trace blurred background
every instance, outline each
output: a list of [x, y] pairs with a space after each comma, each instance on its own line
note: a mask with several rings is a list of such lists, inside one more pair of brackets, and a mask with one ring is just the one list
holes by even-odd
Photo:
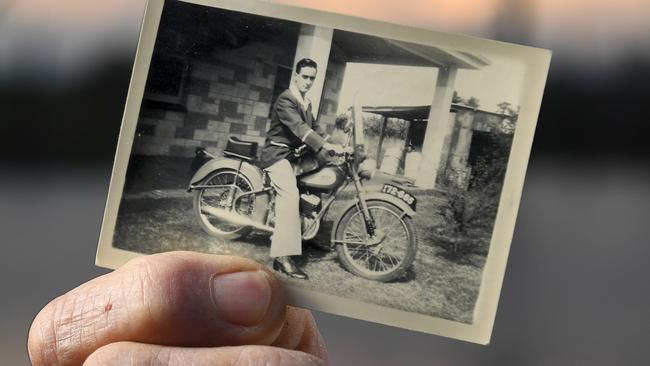
[[[581, 0], [404, 0], [397, 2], [389, 0], [275, 0], [284, 3], [421, 27], [553, 49], [554, 55], [537, 130], [491, 345], [485, 347], [320, 313], [316, 316], [335, 364], [378, 365], [408, 364], [467, 365], [643, 365], [650, 356], [646, 338], [650, 331], [650, 293], [647, 286], [650, 230], [650, 154], [647, 104], [650, 100], [650, 1], [620, 0], [616, 3]], [[106, 271], [93, 266], [94, 257], [145, 0], [86, 1], [82, 0], [3, 0], [0, 4], [0, 241], [0, 365], [27, 365], [26, 335], [33, 316], [52, 298]]]

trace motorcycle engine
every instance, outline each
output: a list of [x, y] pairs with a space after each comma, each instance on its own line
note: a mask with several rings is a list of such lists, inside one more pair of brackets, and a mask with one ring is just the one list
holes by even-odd
[[300, 211], [302, 215], [306, 217], [310, 217], [314, 216], [321, 210], [322, 206], [321, 198], [317, 195], [306, 193], [300, 194]]
[[320, 221], [316, 218], [322, 207], [321, 198], [317, 195], [306, 193], [300, 194], [300, 211], [302, 219], [302, 224], [303, 240], [311, 240], [317, 235], [320, 225]]

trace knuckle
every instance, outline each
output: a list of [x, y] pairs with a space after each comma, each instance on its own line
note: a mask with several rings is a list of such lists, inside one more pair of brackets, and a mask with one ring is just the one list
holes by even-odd
[[[79, 362], [99, 345], [114, 338], [116, 329], [125, 329], [125, 321], [137, 320], [137, 324], [150, 324], [153, 318], [152, 309], [157, 301], [165, 296], [174, 296], [169, 292], [172, 288], [174, 274], [181, 267], [174, 263], [183, 263], [183, 260], [171, 260], [167, 255], [156, 258], [140, 258], [121, 269], [106, 277], [93, 280], [53, 300], [42, 309], [32, 322], [27, 341], [28, 354], [34, 365], [59, 365]], [[137, 327], [129, 326], [130, 331], [137, 331]]]
[[105, 327], [106, 319], [104, 307], [98, 305], [98, 293], [91, 291], [77, 291], [73, 290], [49, 303], [37, 316], [32, 324], [28, 338], [28, 349], [30, 357], [34, 365], [57, 365], [75, 361], [80, 355], [79, 350], [84, 348], [94, 339], [98, 330]]
[[134, 284], [132, 290], [136, 292], [134, 295], [140, 298], [142, 303], [146, 303], [151, 298], [156, 298], [152, 295], [172, 295], [168, 292], [171, 288], [169, 285], [174, 283], [180, 275], [192, 273], [194, 267], [188, 262], [187, 256], [183, 253], [178, 252], [171, 255], [168, 253], [139, 257], [127, 263], [120, 271], [126, 274], [126, 282], [130, 282]]
[[155, 314], [156, 304], [163, 299], [168, 304], [174, 304], [179, 292], [179, 279], [188, 275], [188, 270], [183, 260], [169, 257], [170, 256], [154, 256], [140, 258], [128, 264], [124, 269], [126, 274], [123, 286], [123, 297], [130, 300], [133, 308], [137, 308], [141, 310], [141, 315], [146, 317], [150, 321], [156, 318]]

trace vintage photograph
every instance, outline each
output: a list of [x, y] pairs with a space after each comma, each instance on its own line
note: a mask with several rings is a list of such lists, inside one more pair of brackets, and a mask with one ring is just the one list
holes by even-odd
[[[245, 256], [270, 267], [295, 292], [297, 305], [310, 305], [314, 308], [335, 313], [423, 331], [486, 343], [494, 316], [546, 71], [543, 67], [535, 70], [520, 57], [491, 48], [427, 44], [366, 32], [353, 31], [343, 26], [324, 26], [316, 11], [306, 11], [302, 22], [283, 7], [267, 12], [268, 3], [255, 13], [229, 2], [156, 1], [149, 2], [137, 62], [131, 88], [98, 253], [98, 264], [112, 266], [117, 262], [106, 257], [118, 253], [148, 254], [179, 250]], [[481, 336], [463, 335], [480, 322]], [[440, 319], [426, 325], [415, 325], [420, 319]], [[498, 214], [506, 217], [497, 236]], [[512, 148], [516, 135], [520, 140], [520, 151]], [[529, 79], [542, 75], [541, 87]], [[491, 275], [485, 273], [490, 260], [494, 261]], [[341, 304], [355, 305], [348, 313]], [[456, 330], [446, 335], [443, 325]], [[505, 189], [510, 193], [503, 206]]]

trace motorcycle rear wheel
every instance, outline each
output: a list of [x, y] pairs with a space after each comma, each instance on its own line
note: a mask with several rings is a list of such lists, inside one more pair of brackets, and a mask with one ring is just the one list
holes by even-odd
[[378, 201], [368, 201], [368, 208], [375, 221], [376, 227], [376, 235], [384, 238], [379, 245], [366, 245], [373, 242], [366, 231], [362, 210], [357, 206], [353, 206], [345, 212], [336, 228], [335, 236], [336, 242], [345, 241], [355, 242], [360, 244], [346, 243], [337, 243], [337, 252], [342, 265], [353, 274], [371, 280], [386, 282], [402, 278], [413, 263], [417, 250], [417, 236], [411, 218], [403, 214], [402, 210], [388, 202]]
[[[213, 207], [225, 209], [225, 199], [228, 193], [228, 189], [222, 188], [199, 188], [194, 191], [193, 204], [193, 210], [202, 229], [212, 236], [224, 239], [233, 240], [238, 239], [249, 234], [253, 230], [249, 227], [233, 225], [222, 221], [209, 215], [203, 213], [201, 208], [207, 204]], [[230, 169], [220, 169], [211, 173], [203, 180], [202, 185], [229, 185], [236, 181], [236, 196], [242, 193], [253, 191], [253, 185], [249, 179], [241, 173], [237, 176], [237, 171]], [[245, 198], [247, 199], [236, 200], [236, 205], [235, 209], [238, 213], [249, 217], [254, 215], [255, 211], [256, 198], [253, 194]]]

